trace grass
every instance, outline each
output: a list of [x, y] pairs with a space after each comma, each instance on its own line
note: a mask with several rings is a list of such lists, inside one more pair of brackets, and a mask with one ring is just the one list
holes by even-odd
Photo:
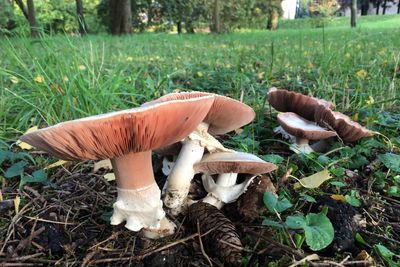
[[[239, 150], [251, 152], [279, 163], [279, 170], [272, 175], [274, 184], [280, 184], [279, 195], [288, 199], [294, 207], [288, 215], [296, 215], [299, 211], [305, 214], [311, 209], [306, 199], [311, 196], [318, 200], [332, 193], [364, 206], [357, 210], [368, 218], [368, 232], [362, 232], [366, 245], [359, 245], [381, 263], [386, 260], [377, 250], [375, 245], [380, 242], [399, 254], [398, 247], [391, 240], [399, 238], [398, 215], [400, 211], [400, 177], [377, 159], [388, 151], [399, 154], [400, 102], [400, 51], [400, 15], [361, 17], [357, 29], [348, 28], [349, 18], [335, 18], [327, 28], [310, 28], [308, 19], [282, 22], [281, 29], [275, 32], [256, 30], [217, 36], [207, 34], [183, 35], [160, 33], [139, 34], [126, 37], [113, 37], [105, 35], [79, 37], [63, 36], [49, 36], [35, 40], [24, 38], [0, 39], [0, 144], [11, 147], [20, 134], [35, 125], [41, 127], [80, 117], [139, 106], [144, 102], [175, 90], [195, 90], [220, 93], [238, 99], [244, 92], [244, 102], [253, 107], [257, 113], [256, 121], [240, 134], [223, 137], [224, 145]], [[276, 125], [276, 117], [265, 102], [267, 89], [272, 86], [280, 87], [331, 100], [339, 111], [344, 112], [368, 127], [385, 135], [367, 139], [353, 145], [336, 142], [331, 151], [323, 155], [313, 154], [309, 156], [294, 155], [288, 151], [286, 143], [272, 134], [272, 127]], [[91, 174], [91, 161], [53, 171], [49, 171], [50, 184], [44, 192], [40, 184], [35, 187], [50, 202], [59, 197], [63, 206], [56, 212], [60, 216], [69, 215], [72, 208], [75, 220], [88, 219], [79, 226], [79, 233], [93, 229], [92, 237], [101, 240], [113, 239], [112, 228], [98, 217], [111, 209], [110, 204], [115, 195], [114, 187], [102, 177], [104, 173]], [[329, 169], [334, 180], [316, 189], [293, 190], [294, 177], [300, 178], [320, 171], [325, 167]], [[124, 237], [116, 244], [111, 241], [105, 245], [125, 251], [137, 249], [131, 241], [132, 235], [120, 226]], [[88, 240], [77, 253], [65, 256], [67, 260], [81, 261], [93, 245]], [[10, 186], [8, 196], [21, 196], [23, 202], [29, 200], [17, 191], [18, 181], [2, 179], [2, 186]], [[286, 230], [274, 230], [274, 239], [294, 248], [291, 237]], [[48, 165], [48, 157], [35, 156], [36, 166], [27, 165], [23, 171], [27, 176], [35, 169]], [[0, 233], [13, 232], [10, 216], [0, 221]], [[99, 191], [108, 198], [92, 212], [90, 208]], [[78, 198], [81, 204], [67, 206], [69, 193]], [[31, 208], [29, 216], [37, 216], [48, 209]], [[60, 198], [58, 188], [69, 187], [66, 196]], [[280, 180], [289, 169], [293, 169], [288, 182]], [[251, 249], [256, 241], [246, 236], [245, 244]], [[72, 241], [78, 238], [73, 231], [65, 231]], [[292, 260], [282, 256], [282, 263], [287, 265]], [[89, 178], [91, 191], [85, 185]], [[348, 170], [353, 174], [352, 178], [348, 178]], [[106, 258], [111, 254], [101, 252]], [[88, 191], [89, 200], [84, 197]], [[277, 219], [269, 213], [270, 219]]]

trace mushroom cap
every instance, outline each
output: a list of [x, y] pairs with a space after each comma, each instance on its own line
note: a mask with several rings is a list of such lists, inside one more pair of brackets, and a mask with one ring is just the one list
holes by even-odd
[[277, 117], [278, 121], [282, 128], [290, 134], [300, 138], [311, 140], [319, 140], [328, 138], [336, 135], [335, 131], [330, 131], [323, 128], [317, 125], [313, 122], [307, 120], [292, 112], [287, 112], [283, 113], [279, 113]]
[[337, 132], [337, 133], [344, 141], [353, 142], [365, 137], [369, 137], [374, 135], [374, 132], [364, 127], [358, 123], [351, 120], [351, 118], [339, 112], [335, 112], [328, 108], [324, 106], [320, 105], [317, 109], [315, 113], [315, 121], [320, 125], [324, 126], [328, 126]]
[[251, 122], [255, 118], [255, 113], [253, 109], [247, 105], [234, 99], [216, 94], [203, 92], [194, 92], [170, 93], [150, 102], [144, 104], [144, 105], [166, 101], [177, 99], [186, 99], [195, 96], [207, 96], [211, 95], [215, 97], [214, 103], [203, 121], [204, 122], [209, 124], [208, 132], [214, 135], [224, 134], [239, 128]]
[[62, 159], [71, 160], [103, 159], [119, 157], [126, 154], [150, 150], [171, 144], [184, 138], [197, 127], [207, 114], [214, 100], [214, 96], [200, 96], [182, 100], [174, 100], [131, 109], [64, 122], [23, 135], [20, 139], [25, 142], [37, 148]]
[[273, 87], [268, 90], [268, 100], [271, 105], [277, 110], [281, 112], [293, 112], [309, 120], [314, 120], [314, 115], [316, 108], [320, 105], [324, 106], [330, 109], [334, 107], [333, 103], [323, 99], [320, 99], [304, 95], [300, 93], [295, 92], [282, 89], [278, 89]]
[[194, 169], [196, 173], [203, 173], [211, 175], [215, 174], [228, 173], [244, 173], [258, 175], [258, 174], [267, 173], [271, 172], [277, 168], [275, 164], [263, 161], [263, 160], [252, 154], [241, 152], [232, 153], [230, 152], [219, 152], [205, 155], [202, 160], [194, 165]]

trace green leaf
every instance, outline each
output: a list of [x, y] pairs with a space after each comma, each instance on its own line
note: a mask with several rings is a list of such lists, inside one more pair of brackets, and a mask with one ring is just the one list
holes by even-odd
[[269, 155], [265, 155], [261, 157], [264, 161], [270, 162], [276, 164], [277, 164], [281, 163], [284, 159], [284, 158], [278, 155], [272, 154], [267, 154]]
[[6, 160], [9, 158], [9, 152], [4, 150], [0, 150], [0, 165]]
[[345, 198], [346, 202], [355, 207], [360, 207], [362, 203], [361, 202], [359, 199], [359, 195], [358, 191], [354, 190], [351, 190], [351, 194], [349, 195], [345, 195]]
[[20, 185], [18, 186], [23, 187], [25, 184], [30, 183], [43, 183], [47, 181], [47, 175], [44, 170], [38, 170], [34, 172], [33, 171], [32, 176], [28, 175], [23, 175], [21, 178]]
[[283, 228], [284, 227], [281, 223], [268, 219], [264, 219], [262, 223], [262, 225], [266, 226], [270, 226], [279, 228]]
[[335, 177], [342, 177], [344, 175], [345, 171], [345, 169], [341, 167], [337, 167], [339, 168], [331, 168], [330, 171]]
[[264, 203], [268, 209], [270, 211], [274, 213], [277, 212], [279, 213], [284, 211], [292, 207], [292, 205], [289, 200], [283, 197], [284, 198], [277, 199], [279, 198], [272, 193], [270, 192], [265, 192], [263, 198]]
[[309, 195], [304, 193], [300, 193], [300, 196], [302, 200], [313, 203], [316, 203], [315, 197], [314, 199], [313, 197]]
[[307, 226], [307, 222], [305, 217], [301, 215], [302, 216], [288, 216], [286, 219], [285, 223], [288, 228], [295, 229], [303, 229]]
[[389, 187], [389, 188], [387, 192], [389, 196], [398, 197], [400, 197], [400, 188], [397, 186], [393, 186]]
[[388, 264], [388, 266], [400, 266], [400, 260], [396, 262], [394, 258], [400, 258], [400, 255], [398, 255], [393, 252], [384, 246], [379, 244], [377, 245], [375, 245], [375, 247], [378, 252], [381, 256]]
[[21, 175], [23, 173], [24, 169], [24, 168], [27, 164], [27, 162], [25, 161], [19, 161], [8, 168], [4, 175], [6, 179], [7, 178], [10, 178]]
[[364, 245], [368, 247], [370, 247], [370, 246], [359, 233], [356, 233], [355, 238], [355, 240], [359, 243]]
[[306, 217], [307, 224], [304, 228], [306, 240], [306, 242], [310, 249], [315, 251], [320, 250], [326, 247], [333, 241], [334, 235], [334, 229], [329, 219], [325, 214], [321, 213], [316, 214], [314, 213], [309, 213]]
[[351, 158], [351, 163], [350, 161], [349, 168], [352, 169], [357, 169], [369, 163], [368, 159], [365, 156], [359, 155], [356, 156]]
[[392, 153], [387, 153], [378, 156], [379, 160], [388, 168], [396, 172], [400, 172], [400, 155], [399, 155]]
[[340, 181], [333, 181], [331, 182], [330, 183], [330, 184], [337, 187], [341, 187], [345, 186], [345, 183], [344, 183]]

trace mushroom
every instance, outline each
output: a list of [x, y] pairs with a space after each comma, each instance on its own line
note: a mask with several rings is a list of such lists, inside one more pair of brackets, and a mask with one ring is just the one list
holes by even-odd
[[290, 146], [290, 149], [297, 153], [301, 152], [307, 154], [314, 152], [314, 151], [309, 144], [309, 140], [320, 140], [328, 138], [336, 135], [336, 132], [327, 130], [319, 126], [315, 123], [305, 119], [301, 117], [295, 113], [291, 112], [287, 112], [283, 113], [279, 113], [277, 117], [279, 123], [284, 130], [290, 134], [296, 137], [296, 142]]
[[[226, 203], [234, 202], [241, 194], [245, 192], [247, 188], [255, 176], [250, 177], [240, 184], [236, 184], [238, 173], [243, 173], [257, 175], [274, 171], [277, 167], [275, 164], [263, 161], [263, 160], [252, 154], [241, 152], [232, 153], [228, 152], [219, 152], [205, 155], [202, 160], [194, 165], [194, 169], [196, 173], [204, 173], [202, 177], [203, 185], [208, 193], [208, 194], [202, 201], [211, 204], [219, 209]], [[219, 174], [216, 182], [215, 183], [211, 175]]]
[[314, 120], [314, 114], [317, 108], [321, 105], [329, 109], [334, 107], [333, 103], [330, 102], [323, 99], [320, 99], [304, 95], [300, 93], [289, 91], [282, 89], [278, 89], [273, 87], [268, 90], [268, 100], [271, 105], [277, 110], [281, 112], [293, 112], [308, 120]]
[[22, 136], [21, 140], [62, 159], [69, 160], [93, 160], [110, 158], [115, 172], [118, 196], [113, 206], [114, 210], [111, 220], [111, 224], [116, 225], [126, 220], [125, 227], [133, 231], [138, 231], [144, 228], [148, 230], [145, 235], [151, 238], [161, 237], [172, 233], [175, 225], [165, 217], [160, 196], [160, 190], [155, 182], [152, 165], [150, 150], [171, 144], [186, 137], [206, 116], [214, 100], [212, 95], [199, 96], [186, 99], [166, 101], [162, 103], [156, 103], [142, 107], [64, 122]]
[[174, 93], [166, 95], [150, 103], [166, 101], [172, 99], [181, 99], [186, 98], [192, 95], [196, 95], [200, 96], [211, 95], [215, 97], [214, 103], [202, 123], [198, 125], [197, 129], [189, 135], [186, 139], [182, 141], [183, 145], [173, 168], [168, 178], [168, 186], [164, 201], [164, 204], [170, 209], [170, 213], [175, 215], [180, 213], [185, 204], [186, 199], [189, 191], [190, 183], [195, 173], [193, 166], [195, 163], [200, 162], [203, 155], [205, 147], [211, 152], [216, 150], [223, 151], [227, 151], [219, 142], [209, 134], [215, 135], [224, 134], [251, 122], [255, 118], [255, 113], [253, 109], [245, 104], [231, 98], [219, 95], [200, 92], [187, 92], [185, 93]]
[[354, 142], [362, 138], [366, 137], [370, 137], [374, 135], [374, 132], [362, 126], [358, 123], [353, 121], [347, 116], [342, 113], [333, 111], [330, 109], [320, 104], [316, 110], [314, 117], [316, 122], [321, 125], [327, 127], [331, 128], [336, 131], [339, 136], [342, 140], [350, 142]]

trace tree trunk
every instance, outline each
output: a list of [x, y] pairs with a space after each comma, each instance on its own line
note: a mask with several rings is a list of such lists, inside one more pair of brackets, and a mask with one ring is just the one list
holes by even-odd
[[351, 27], [356, 27], [357, 11], [357, 0], [352, 0], [351, 11]]
[[39, 36], [39, 34], [37, 26], [35, 14], [35, 10], [33, 0], [27, 0], [28, 14], [28, 20], [30, 25], [31, 33], [31, 37], [35, 38]]
[[381, 2], [380, 0], [379, 0], [375, 3], [377, 3], [376, 6], [376, 15], [379, 15], [379, 10]]
[[212, 17], [212, 25], [211, 30], [213, 33], [217, 33], [217, 34], [221, 33], [220, 15], [220, 7], [219, 0], [214, 0], [213, 12]]
[[387, 0], [384, 0], [384, 2], [382, 14], [385, 15], [387, 6]]
[[190, 20], [189, 20], [185, 22], [185, 25], [186, 33], [189, 33], [194, 34], [195, 33], [192, 21]]
[[398, 4], [397, 13], [398, 14], [400, 14], [400, 0], [399, 0]]
[[177, 30], [178, 34], [181, 34], [182, 32], [182, 23], [183, 22], [179, 21], [177, 23]]
[[370, 7], [370, 0], [362, 0], [361, 5], [361, 15], [363, 16], [368, 15], [369, 5]]
[[77, 18], [78, 20], [79, 32], [82, 36], [83, 35], [87, 33], [87, 26], [84, 17], [83, 9], [83, 5], [82, 0], [76, 0]]
[[110, 0], [110, 13], [111, 17], [110, 30], [113, 35], [118, 35], [127, 34], [131, 33], [132, 22], [131, 5], [131, 1], [129, 0]]
[[272, 8], [268, 17], [268, 21], [267, 28], [270, 30], [276, 30], [278, 27], [279, 16], [278, 11], [274, 8]]

